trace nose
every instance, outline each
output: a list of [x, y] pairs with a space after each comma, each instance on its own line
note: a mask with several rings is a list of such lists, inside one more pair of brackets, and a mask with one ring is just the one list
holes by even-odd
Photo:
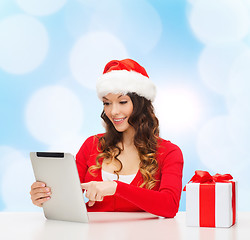
[[111, 114], [113, 117], [118, 115], [119, 113], [119, 105], [114, 103], [115, 104], [112, 104]]

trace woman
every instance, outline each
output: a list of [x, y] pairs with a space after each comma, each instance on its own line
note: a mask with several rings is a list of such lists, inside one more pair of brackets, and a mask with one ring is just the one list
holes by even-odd
[[[98, 96], [103, 102], [104, 108], [101, 116], [104, 121], [106, 130], [105, 134], [100, 134], [88, 138], [84, 143], [76, 156], [76, 162], [81, 183], [82, 188], [86, 190], [86, 196], [89, 200], [87, 207], [88, 211], [146, 211], [150, 213], [165, 217], [174, 217], [178, 211], [182, 187], [182, 179], [183, 159], [181, 151], [176, 145], [159, 137], [159, 127], [158, 120], [155, 115], [152, 103], [155, 97], [156, 90], [154, 85], [148, 76], [144, 68], [134, 61], [129, 59], [119, 61], [115, 59], [106, 65], [102, 76], [97, 83], [97, 92]], [[31, 198], [34, 204], [41, 207], [44, 202], [49, 200], [51, 194], [50, 189], [40, 182], [35, 182], [31, 187]]]

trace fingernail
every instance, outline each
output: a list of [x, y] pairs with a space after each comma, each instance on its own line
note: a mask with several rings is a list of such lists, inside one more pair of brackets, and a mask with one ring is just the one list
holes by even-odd
[[49, 190], [49, 188], [46, 188], [47, 193]]
[[52, 194], [50, 193], [52, 192], [47, 192], [48, 195]]

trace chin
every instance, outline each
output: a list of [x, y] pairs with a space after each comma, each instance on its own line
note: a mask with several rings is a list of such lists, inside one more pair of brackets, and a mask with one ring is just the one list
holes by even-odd
[[116, 130], [116, 131], [121, 132], [126, 132], [124, 131], [128, 130], [129, 126], [114, 126]]
[[119, 128], [115, 128], [116, 130], [117, 131], [121, 133], [127, 130], [125, 129]]

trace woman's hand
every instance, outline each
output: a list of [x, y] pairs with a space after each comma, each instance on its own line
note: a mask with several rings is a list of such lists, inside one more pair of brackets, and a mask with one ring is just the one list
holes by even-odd
[[34, 182], [31, 187], [30, 196], [31, 194], [31, 199], [34, 205], [39, 206], [37, 207], [42, 207], [43, 203], [49, 200], [50, 198], [51, 193], [51, 189], [48, 187], [46, 187], [46, 184], [42, 182]]
[[106, 196], [110, 196], [115, 194], [117, 186], [117, 183], [114, 181], [92, 181], [90, 182], [81, 184], [82, 189], [85, 189], [86, 191], [86, 196], [89, 200], [88, 204], [89, 206], [90, 207], [94, 205], [96, 201], [103, 201], [103, 198]]

